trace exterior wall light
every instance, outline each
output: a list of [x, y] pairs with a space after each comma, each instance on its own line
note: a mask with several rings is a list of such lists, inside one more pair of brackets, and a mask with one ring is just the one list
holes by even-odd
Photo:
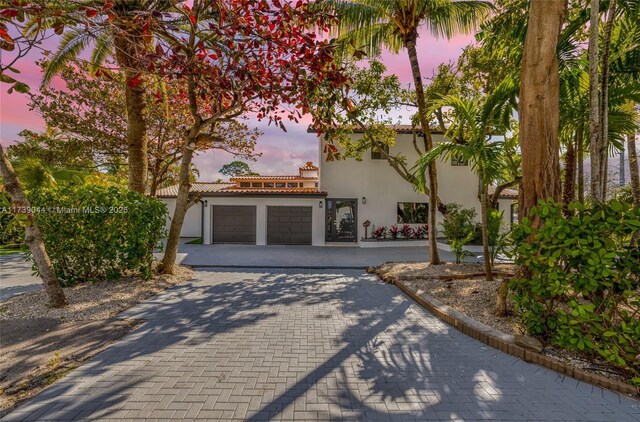
[[321, 199], [319, 202], [319, 208], [322, 209], [323, 207], [323, 202]]
[[362, 204], [366, 204], [366, 197], [362, 197]]

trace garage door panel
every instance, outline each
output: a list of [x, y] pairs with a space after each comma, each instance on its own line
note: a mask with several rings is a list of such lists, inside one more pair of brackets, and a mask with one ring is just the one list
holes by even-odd
[[312, 240], [312, 207], [301, 207], [271, 206], [267, 208], [267, 219], [268, 223], [267, 228], [267, 244], [273, 244], [293, 245], [298, 244], [310, 245]]
[[256, 244], [256, 206], [231, 206], [213, 205], [213, 234], [212, 239], [213, 243], [231, 243]]

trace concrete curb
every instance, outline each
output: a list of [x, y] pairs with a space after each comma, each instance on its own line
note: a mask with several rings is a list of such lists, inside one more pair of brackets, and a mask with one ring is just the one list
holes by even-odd
[[386, 279], [398, 287], [406, 294], [441, 320], [465, 334], [501, 351], [530, 363], [534, 363], [578, 380], [604, 388], [620, 394], [628, 395], [636, 398], [640, 397], [640, 388], [574, 367], [539, 353], [517, 346], [513, 341], [513, 336], [504, 333], [496, 329], [479, 322], [444, 304], [438, 300], [421, 291], [415, 292], [401, 281], [394, 279]]

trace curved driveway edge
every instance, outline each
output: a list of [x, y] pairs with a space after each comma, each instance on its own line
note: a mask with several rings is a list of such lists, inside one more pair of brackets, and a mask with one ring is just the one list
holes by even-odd
[[383, 283], [374, 276], [355, 271], [234, 270], [230, 271], [197, 271], [192, 282], [176, 286], [125, 312], [122, 317], [147, 320], [144, 325], [7, 416], [4, 420], [140, 420], [157, 419], [250, 420], [510, 420], [565, 420], [636, 421], [640, 419], [640, 403], [525, 362], [489, 347], [443, 323], [391, 285]]

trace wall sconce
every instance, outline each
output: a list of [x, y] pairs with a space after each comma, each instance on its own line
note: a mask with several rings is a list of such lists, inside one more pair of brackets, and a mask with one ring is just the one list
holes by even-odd
[[366, 204], [366, 197], [362, 197], [362, 204]]
[[206, 200], [204, 200], [204, 206], [207, 207], [208, 205], [208, 201]]
[[323, 202], [321, 199], [319, 202], [319, 208], [322, 209], [323, 207]]

